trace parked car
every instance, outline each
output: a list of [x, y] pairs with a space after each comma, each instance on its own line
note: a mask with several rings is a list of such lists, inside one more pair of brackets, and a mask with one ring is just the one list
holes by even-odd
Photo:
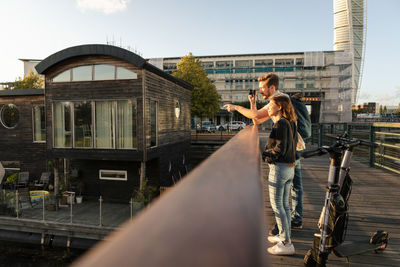
[[197, 131], [210, 132], [208, 133], [214, 132], [216, 131], [216, 127], [215, 126], [212, 122], [208, 121], [203, 121], [202, 123], [202, 127], [200, 127], [200, 123], [199, 125], [198, 123], [196, 127]]
[[237, 130], [237, 131], [241, 130], [246, 127], [246, 124], [244, 122], [240, 121], [231, 121], [233, 122], [224, 123], [226, 124], [217, 125], [216, 128], [218, 131], [233, 130]]

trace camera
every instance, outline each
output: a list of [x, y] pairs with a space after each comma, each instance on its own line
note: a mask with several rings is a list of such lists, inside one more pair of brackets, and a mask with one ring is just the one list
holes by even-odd
[[256, 90], [250, 89], [249, 91], [249, 95], [252, 95], [254, 97], [256, 93]]

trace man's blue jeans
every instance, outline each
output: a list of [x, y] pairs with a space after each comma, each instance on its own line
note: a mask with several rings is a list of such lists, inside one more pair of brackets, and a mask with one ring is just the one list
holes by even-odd
[[271, 206], [274, 212], [276, 221], [279, 231], [280, 240], [289, 242], [291, 237], [291, 215], [289, 203], [289, 197], [292, 183], [294, 175], [294, 169], [282, 163], [269, 164], [269, 194]]
[[299, 158], [296, 162], [292, 187], [291, 193], [292, 205], [291, 218], [292, 222], [302, 223], [303, 198], [303, 189], [302, 182], [301, 163]]

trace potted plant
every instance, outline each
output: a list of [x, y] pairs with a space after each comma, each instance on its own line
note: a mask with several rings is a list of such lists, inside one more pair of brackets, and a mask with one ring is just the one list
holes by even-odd
[[84, 189], [84, 185], [83, 181], [79, 180], [77, 184], [77, 189], [79, 193], [79, 194], [80, 195], [76, 196], [76, 200], [77, 204], [83, 203], [82, 202], [83, 199], [82, 192]]
[[4, 183], [4, 189], [14, 189], [17, 183], [18, 179], [18, 173], [15, 173], [7, 177], [6, 181]]
[[148, 186], [148, 181], [146, 178], [144, 181], [141, 189], [139, 188], [135, 190], [134, 189], [133, 203], [134, 207], [138, 209], [142, 208], [151, 202], [151, 200], [156, 196], [157, 190], [158, 192], [157, 187], [149, 185]]

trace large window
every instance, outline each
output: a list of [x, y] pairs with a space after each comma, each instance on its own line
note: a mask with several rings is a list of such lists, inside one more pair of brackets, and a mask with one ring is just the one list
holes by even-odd
[[88, 81], [92, 80], [92, 65], [89, 65], [85, 66], [81, 66], [73, 68], [72, 69], [72, 81]]
[[74, 147], [83, 148], [89, 148], [93, 147], [92, 142], [92, 107], [91, 102], [84, 101], [82, 102], [74, 102]]
[[38, 105], [40, 106], [34, 106], [32, 112], [33, 116], [33, 141], [36, 142], [45, 142], [46, 140], [46, 135], [45, 114], [45, 109], [43, 105]]
[[118, 148], [123, 149], [131, 149], [137, 147], [136, 126], [136, 101], [128, 100], [118, 100], [117, 103], [117, 120], [118, 124], [117, 128], [118, 134]]
[[54, 102], [53, 106], [54, 114], [54, 147], [59, 148], [88, 148], [111, 149], [115, 148], [122, 149], [133, 149], [137, 148], [137, 136], [136, 132], [137, 116], [137, 106], [135, 98], [125, 100], [89, 101], [59, 102]]
[[234, 71], [237, 73], [247, 73], [252, 72], [252, 60], [236, 60], [235, 63], [236, 70]]
[[54, 147], [61, 148], [72, 148], [72, 136], [71, 107], [70, 102], [55, 102], [53, 107], [54, 109], [53, 128], [54, 126]]
[[261, 59], [259, 60], [255, 60], [255, 72], [273, 72], [273, 60], [271, 59]]
[[94, 80], [113, 80], [115, 76], [115, 67], [111, 65], [94, 65]]
[[53, 82], [69, 82], [71, 79], [71, 71], [70, 69], [65, 71], [64, 71], [59, 74], [52, 79]]
[[233, 61], [217, 61], [216, 64], [216, 73], [233, 73]]
[[116, 79], [137, 79], [137, 75], [136, 73], [129, 70], [121, 67], [117, 67], [116, 72]]
[[96, 139], [96, 148], [114, 148], [114, 118], [115, 114], [114, 103], [113, 101], [95, 101], [95, 116], [96, 128], [95, 133]]
[[7, 104], [5, 105], [3, 105], [0, 111], [0, 120], [4, 127], [11, 129], [16, 127], [19, 121], [19, 111], [15, 104]]
[[292, 59], [276, 59], [275, 62], [275, 70], [276, 72], [283, 71], [292, 71], [295, 69], [293, 68], [294, 60]]
[[137, 74], [134, 72], [125, 68], [112, 65], [100, 64], [94, 65], [88, 65], [75, 67], [64, 71], [58, 74], [51, 79], [52, 82], [72, 82], [98, 80], [133, 79], [137, 79]]

